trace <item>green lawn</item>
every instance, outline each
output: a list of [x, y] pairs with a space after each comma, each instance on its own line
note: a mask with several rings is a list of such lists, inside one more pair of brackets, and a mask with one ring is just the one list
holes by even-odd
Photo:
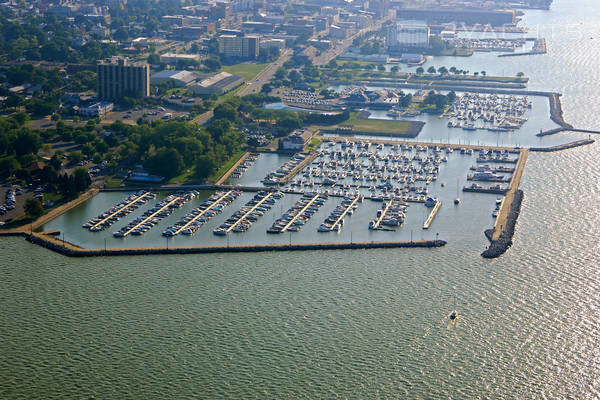
[[312, 138], [309, 144], [306, 146], [305, 151], [310, 151], [316, 149], [322, 142], [322, 140], [317, 138]]
[[224, 164], [210, 177], [209, 176], [208, 181], [213, 182], [215, 182], [222, 176], [241, 158], [245, 152], [244, 150], [239, 151], [241, 152], [236, 153]]
[[119, 178], [112, 177], [105, 179], [105, 184], [106, 188], [119, 188], [122, 183], [123, 183], [123, 179]]
[[255, 79], [267, 66], [267, 64], [247, 63], [234, 64], [236, 65], [224, 66], [222, 67], [221, 71], [227, 72], [241, 77], [247, 81], [251, 81]]
[[[361, 119], [357, 117], [357, 113], [353, 112], [348, 120], [343, 123], [343, 125], [353, 125], [355, 131], [363, 132], [405, 134], [411, 128], [412, 124], [406, 121], [379, 120], [375, 119]], [[330, 129], [334, 129], [337, 127], [333, 127]]]
[[178, 185], [184, 184], [190, 181], [193, 176], [195, 172], [195, 168], [189, 168], [181, 174], [172, 178], [165, 183], [171, 185], [176, 184], [180, 184]]

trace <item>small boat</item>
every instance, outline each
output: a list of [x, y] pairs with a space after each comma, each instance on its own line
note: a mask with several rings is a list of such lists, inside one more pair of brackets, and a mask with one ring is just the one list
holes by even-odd
[[454, 297], [454, 306], [453, 310], [449, 315], [449, 319], [452, 320], [456, 319], [458, 316], [458, 312], [456, 308], [456, 300]]

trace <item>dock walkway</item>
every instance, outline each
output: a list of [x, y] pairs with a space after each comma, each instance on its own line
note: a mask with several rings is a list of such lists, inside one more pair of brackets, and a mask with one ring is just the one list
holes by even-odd
[[219, 204], [222, 200], [233, 192], [232, 189], [224, 194], [218, 199], [214, 201], [211, 205], [202, 211], [196, 216], [184, 225], [174, 232], [174, 235], [179, 235], [182, 231], [190, 226], [204, 215], [209, 211], [214, 208], [215, 205]]
[[515, 194], [519, 188], [520, 183], [524, 170], [525, 165], [529, 154], [529, 150], [523, 149], [517, 162], [513, 176], [507, 192], [503, 201], [494, 225], [494, 230], [492, 236], [492, 240], [498, 240], [503, 230], [507, 225], [507, 220], [510, 212], [511, 206], [514, 200]]
[[300, 210], [294, 216], [289, 222], [289, 223], [284, 226], [281, 231], [281, 233], [286, 232], [289, 227], [311, 206], [321, 195], [322, 194], [315, 194], [311, 200]]
[[230, 227], [226, 229], [226, 233], [230, 232], [238, 225], [243, 221], [267, 200], [273, 196], [274, 192], [270, 192], [256, 204], [233, 224]]
[[[357, 195], [351, 203], [344, 211], [332, 226], [331, 225], [332, 230], [334, 230], [336, 226], [340, 224], [340, 223], [347, 214], [352, 207], [357, 203], [360, 197], [360, 195]], [[341, 225], [340, 228], [341, 230]]]
[[133, 200], [133, 201], [127, 203], [123, 206], [99, 222], [89, 227], [89, 230], [92, 230], [103, 224], [120, 213], [127, 208], [132, 206], [142, 201], [144, 202], [146, 201], [146, 197], [152, 196], [151, 192], [147, 192]]
[[128, 235], [132, 232], [152, 219], [166, 209], [167, 209], [173, 204], [182, 198], [179, 196], [174, 196], [174, 198], [166, 204], [162, 206], [162, 207], [145, 218], [140, 222], [136, 224], [131, 228], [123, 233], [123, 237], [129, 236]]
[[379, 227], [382, 221], [392, 205], [394, 201], [392, 200], [390, 200], [386, 205], [382, 212], [380, 216], [377, 220], [373, 226], [373, 229], [379, 229]]
[[442, 205], [442, 202], [438, 200], [429, 215], [423, 226], [423, 229], [429, 229], [440, 209]]

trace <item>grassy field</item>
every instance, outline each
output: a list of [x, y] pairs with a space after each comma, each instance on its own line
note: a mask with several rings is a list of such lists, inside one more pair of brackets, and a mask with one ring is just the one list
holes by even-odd
[[322, 140], [317, 138], [312, 138], [309, 144], [306, 146], [305, 151], [309, 151], [313, 150], [319, 146], [322, 142]]
[[409, 130], [412, 125], [410, 122], [404, 121], [381, 120], [373, 119], [362, 119], [358, 118], [358, 114], [353, 112], [350, 117], [343, 125], [353, 125], [355, 131], [366, 132], [372, 132], [404, 134]]
[[123, 185], [123, 179], [119, 178], [112, 177], [105, 179], [105, 184], [106, 188], [119, 188], [122, 183]]
[[223, 66], [221, 71], [227, 72], [241, 77], [247, 81], [251, 81], [255, 79], [267, 66], [267, 64], [245, 63], [238, 64], [227, 66]]

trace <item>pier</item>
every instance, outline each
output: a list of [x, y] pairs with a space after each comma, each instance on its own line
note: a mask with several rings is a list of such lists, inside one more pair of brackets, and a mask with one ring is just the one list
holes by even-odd
[[442, 202], [438, 200], [434, 206], [423, 226], [423, 229], [429, 229], [440, 209], [442, 205]]
[[188, 222], [182, 226], [174, 232], [174, 235], [178, 235], [184, 230], [190, 226], [212, 209], [218, 204], [225, 198], [233, 192], [232, 189], [224, 194], [218, 199], [211, 204], [210, 206], [203, 210], [201, 212]]
[[372, 229], [376, 230], [379, 229], [380, 229], [380, 225], [385, 216], [392, 205], [393, 204], [393, 200], [390, 200], [386, 205], [382, 212], [380, 216], [376, 221]]
[[104, 249], [85, 249], [44, 234], [34, 232], [30, 234], [21, 231], [18, 235], [25, 236], [28, 241], [69, 257], [123, 256], [187, 254], [234, 253], [241, 253], [275, 251], [337, 250], [356, 249], [413, 248], [437, 248], [445, 246], [447, 242], [443, 240], [403, 241], [332, 243], [281, 244], [247, 245], [221, 246], [176, 247], [162, 248], [157, 247], [149, 248], [126, 248]]
[[345, 209], [335, 222], [331, 225], [331, 229], [334, 230], [336, 226], [340, 225], [340, 230], [341, 228], [340, 222], [342, 221], [349, 211], [349, 210], [353, 208], [355, 204], [359, 201], [361, 195], [357, 195], [352, 201], [349, 206]]
[[529, 150], [521, 150], [521, 153], [515, 168], [515, 171], [512, 178], [507, 192], [495, 222], [493, 235], [492, 236], [492, 240], [498, 240], [504, 229], [507, 225], [507, 221], [509, 216], [512, 204], [514, 200], [515, 194], [519, 188], [520, 183], [529, 153]]
[[303, 160], [297, 165], [285, 176], [280, 180], [280, 184], [283, 185], [287, 184], [293, 178], [308, 165], [318, 156], [318, 152], [312, 152]]
[[123, 233], [123, 237], [129, 236], [128, 235], [132, 232], [148, 222], [154, 218], [163, 211], [167, 209], [173, 204], [177, 202], [177, 201], [181, 199], [182, 198], [178, 196], [174, 196], [174, 198], [161, 207], [156, 211], [151, 214], [145, 218], [140, 222], [136, 224], [132, 227], [124, 232]]
[[89, 227], [89, 230], [92, 231], [99, 229], [99, 227], [103, 225], [108, 221], [117, 216], [126, 209], [137, 204], [138, 202], [142, 202], [142, 203], [146, 202], [148, 197], [152, 199], [152, 194], [148, 192], [127, 203], [123, 206], [108, 216], [97, 223]]
[[226, 234], [230, 233], [233, 229], [243, 221], [267, 200], [273, 196], [275, 192], [269, 192], [269, 193], [259, 201], [248, 211], [234, 223], [228, 228], [225, 230]]
[[311, 200], [301, 209], [297, 212], [291, 220], [282, 228], [280, 232], [283, 233], [287, 231], [290, 226], [292, 226], [294, 222], [296, 222], [301, 215], [322, 195], [320, 194], [315, 194]]

